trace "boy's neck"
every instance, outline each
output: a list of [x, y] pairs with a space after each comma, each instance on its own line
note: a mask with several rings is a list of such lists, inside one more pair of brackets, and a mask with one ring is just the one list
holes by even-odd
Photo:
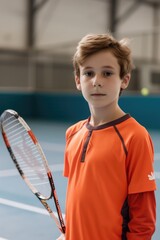
[[97, 111], [99, 110], [95, 111], [91, 110], [91, 115], [89, 123], [93, 126], [95, 127], [115, 120], [125, 115], [125, 113], [118, 105], [117, 109], [113, 110], [114, 111], [107, 113], [109, 112], [103, 111]]

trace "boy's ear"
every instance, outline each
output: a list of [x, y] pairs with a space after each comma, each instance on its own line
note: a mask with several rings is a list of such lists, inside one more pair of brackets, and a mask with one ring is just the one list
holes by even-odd
[[126, 89], [128, 87], [130, 80], [131, 76], [132, 75], [128, 73], [128, 74], [125, 75], [122, 80], [121, 87], [122, 89]]
[[79, 76], [75, 75], [75, 81], [77, 89], [81, 91], [81, 87], [80, 80]]

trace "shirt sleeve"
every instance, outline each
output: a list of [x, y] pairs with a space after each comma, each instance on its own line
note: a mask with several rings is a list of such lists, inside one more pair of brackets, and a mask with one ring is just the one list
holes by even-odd
[[127, 240], [151, 240], [155, 230], [156, 218], [156, 204], [155, 195], [154, 191], [148, 191], [150, 192], [146, 192], [133, 194], [128, 195], [128, 199], [129, 211], [130, 220], [128, 225], [129, 229], [129, 231], [127, 234]]
[[135, 134], [130, 143], [129, 150], [128, 148], [127, 165], [128, 189], [128, 194], [138, 193], [142, 192], [153, 191], [156, 189], [156, 186], [154, 174], [154, 151], [152, 141], [149, 134], [148, 133], [145, 129], [141, 128], [139, 132]]

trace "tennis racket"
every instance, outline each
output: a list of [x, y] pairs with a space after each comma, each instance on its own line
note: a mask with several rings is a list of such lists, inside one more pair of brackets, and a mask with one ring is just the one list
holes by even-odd
[[[31, 190], [40, 201], [49, 213], [51, 217], [55, 220], [57, 226], [62, 233], [65, 233], [65, 226], [63, 218], [57, 196], [54, 182], [51, 171], [49, 168], [47, 160], [39, 143], [33, 132], [27, 124], [22, 117], [20, 117], [18, 113], [13, 110], [5, 110], [2, 114], [0, 118], [0, 122], [2, 134], [4, 141], [12, 159], [18, 171], [22, 178]], [[53, 197], [58, 217], [58, 219], [47, 202]]]

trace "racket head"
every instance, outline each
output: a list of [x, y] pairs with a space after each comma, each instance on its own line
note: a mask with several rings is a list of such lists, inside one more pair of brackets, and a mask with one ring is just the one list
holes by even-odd
[[21, 176], [28, 186], [33, 193], [38, 195], [39, 198], [49, 200], [52, 196], [52, 192], [48, 175], [50, 172], [46, 158], [40, 145], [37, 139], [26, 122], [24, 120], [16, 111], [12, 110], [5, 110], [2, 114], [0, 118], [0, 122], [2, 134], [4, 141], [12, 159], [17, 169]]

